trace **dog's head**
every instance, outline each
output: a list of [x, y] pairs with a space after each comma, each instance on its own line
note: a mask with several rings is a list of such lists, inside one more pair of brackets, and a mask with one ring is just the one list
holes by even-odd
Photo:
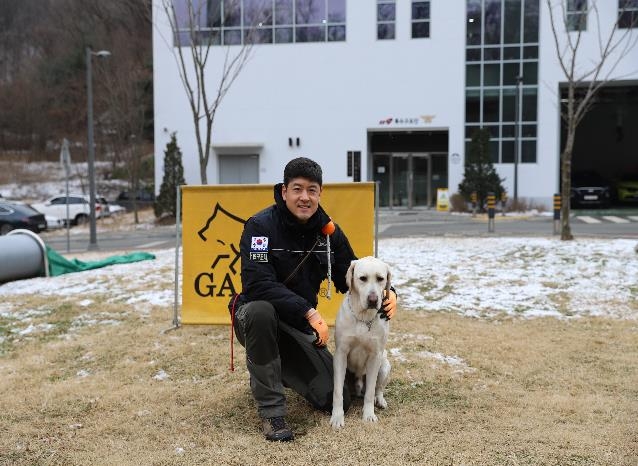
[[358, 301], [358, 305], [363, 309], [374, 309], [378, 310], [382, 307], [383, 290], [390, 290], [391, 274], [388, 264], [376, 258], [370, 256], [352, 261], [346, 275], [346, 279], [352, 298]]

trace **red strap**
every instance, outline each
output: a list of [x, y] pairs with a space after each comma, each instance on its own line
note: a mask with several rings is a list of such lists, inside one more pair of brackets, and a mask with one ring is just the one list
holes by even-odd
[[235, 307], [239, 294], [236, 294], [231, 307], [231, 322], [230, 345], [230, 372], [234, 372], [235, 368], [234, 367], [234, 329], [235, 311]]

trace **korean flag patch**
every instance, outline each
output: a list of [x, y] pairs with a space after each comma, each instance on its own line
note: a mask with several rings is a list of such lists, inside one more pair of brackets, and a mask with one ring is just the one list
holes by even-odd
[[259, 236], [257, 237], [252, 237], [251, 244], [250, 259], [257, 262], [268, 262], [268, 237]]
[[268, 237], [260, 236], [256, 237], [252, 237], [251, 244], [251, 250], [254, 251], [268, 251]]

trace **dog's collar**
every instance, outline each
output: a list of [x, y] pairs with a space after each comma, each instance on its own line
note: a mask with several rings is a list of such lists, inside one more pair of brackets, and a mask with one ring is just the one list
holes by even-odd
[[378, 315], [376, 313], [373, 318], [368, 321], [359, 318], [354, 312], [350, 302], [350, 292], [348, 292], [347, 297], [347, 301], [348, 307], [351, 313], [354, 318], [358, 323], [362, 323], [367, 327], [368, 331], [370, 331], [375, 319]]

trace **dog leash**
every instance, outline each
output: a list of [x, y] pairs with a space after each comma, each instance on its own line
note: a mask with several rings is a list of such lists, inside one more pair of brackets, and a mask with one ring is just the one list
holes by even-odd
[[233, 372], [235, 371], [234, 364], [234, 330], [235, 312], [235, 308], [236, 304], [239, 294], [235, 294], [231, 308], [231, 316], [230, 349], [230, 371]]
[[[327, 266], [327, 278], [328, 282], [327, 287], [327, 293], [326, 295], [327, 299], [331, 299], [331, 277], [332, 273], [331, 266], [331, 255], [330, 236], [334, 233], [336, 228], [331, 219], [321, 230], [321, 232], [326, 238]], [[286, 285], [294, 276], [316, 248], [320, 240], [318, 236], [316, 240], [311, 248], [297, 265], [295, 268], [282, 283]]]

